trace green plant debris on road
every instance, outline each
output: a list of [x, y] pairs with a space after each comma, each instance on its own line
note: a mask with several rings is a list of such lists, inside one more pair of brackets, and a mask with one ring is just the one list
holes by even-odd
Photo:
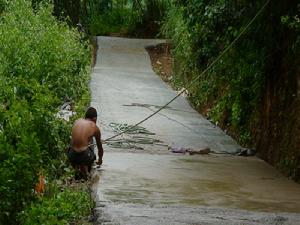
[[114, 123], [110, 123], [109, 126], [112, 127], [113, 131], [117, 133], [126, 131], [127, 134], [141, 134], [150, 135], [154, 135], [156, 134], [149, 131], [145, 128], [141, 126], [137, 126], [133, 127], [133, 125], [123, 124]]
[[106, 144], [113, 148], [130, 149], [134, 149], [143, 150], [143, 147], [139, 146], [140, 145], [151, 145], [155, 144], [160, 143], [162, 142], [160, 140], [148, 137], [134, 136], [130, 138], [122, 138], [110, 140], [106, 142]]
[[128, 149], [144, 150], [143, 149], [142, 145], [151, 145], [156, 144], [161, 142], [160, 140], [153, 138], [147, 136], [151, 135], [155, 135], [155, 133], [151, 132], [145, 128], [141, 126], [136, 126], [125, 124], [114, 123], [110, 123], [109, 125], [113, 130], [116, 133], [126, 132], [124, 133], [128, 135], [131, 137], [127, 137], [115, 139], [110, 140], [105, 142], [107, 145], [113, 148]]

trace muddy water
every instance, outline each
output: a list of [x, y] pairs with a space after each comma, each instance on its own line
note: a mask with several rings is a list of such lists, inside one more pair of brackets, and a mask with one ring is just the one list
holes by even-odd
[[266, 163], [256, 158], [205, 156], [160, 155], [125, 153], [106, 153], [105, 155], [103, 168], [98, 172], [100, 179], [96, 186], [98, 199], [105, 202], [113, 202], [117, 204], [126, 203], [153, 205], [159, 205], [163, 204], [170, 205], [207, 206], [212, 207], [222, 207], [255, 211], [268, 212], [289, 212], [300, 213], [300, 186], [284, 177]]

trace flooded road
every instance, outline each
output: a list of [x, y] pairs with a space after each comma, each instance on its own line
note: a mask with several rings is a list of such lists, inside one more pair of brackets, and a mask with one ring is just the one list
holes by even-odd
[[105, 154], [104, 164], [102, 169], [96, 173], [100, 180], [93, 186], [98, 200], [99, 224], [203, 224], [199, 222], [208, 222], [213, 218], [214, 222], [209, 224], [223, 224], [216, 221], [228, 220], [229, 224], [300, 224], [300, 214], [292, 214], [300, 212], [300, 189], [298, 185], [284, 177], [264, 162], [254, 157], [249, 158], [239, 157], [223, 157], [211, 155], [203, 156], [173, 155], [161, 155], [113, 152]]
[[[284, 177], [268, 164], [255, 157], [234, 157], [229, 154], [185, 155], [170, 153], [168, 146], [197, 150], [206, 147], [217, 153], [223, 152], [234, 153], [240, 146], [220, 129], [208, 121], [191, 108], [186, 99], [180, 97], [161, 112], [142, 124], [141, 133], [126, 134], [119, 137], [112, 143], [105, 143], [104, 150], [103, 167], [93, 174], [94, 184], [92, 188], [96, 202], [97, 225], [220, 225], [300, 225], [300, 185], [293, 182]], [[143, 47], [159, 43], [159, 40], [145, 40], [102, 37], [98, 37], [99, 48], [97, 55], [97, 62], [93, 72], [91, 83], [92, 98], [91, 105], [97, 108], [99, 114], [98, 119], [98, 124], [101, 128], [103, 140], [107, 138], [126, 127], [143, 119], [163, 105], [177, 94], [164, 83], [152, 70], [149, 57]]]
[[190, 156], [158, 155], [127, 153], [106, 153], [103, 169], [99, 172], [100, 176], [100, 180], [98, 194], [100, 200], [121, 203], [138, 203], [151, 205], [160, 204], [176, 204], [199, 205], [213, 207], [225, 207], [239, 209], [269, 212], [296, 212], [300, 213], [300, 190], [299, 186], [281, 175], [264, 162], [256, 158], [233, 157], [207, 156]]

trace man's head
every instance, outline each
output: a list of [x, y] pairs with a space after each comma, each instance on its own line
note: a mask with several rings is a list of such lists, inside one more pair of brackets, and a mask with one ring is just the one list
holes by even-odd
[[95, 108], [91, 107], [89, 107], [86, 112], [85, 115], [85, 119], [87, 119], [91, 120], [95, 122], [97, 121], [97, 112]]

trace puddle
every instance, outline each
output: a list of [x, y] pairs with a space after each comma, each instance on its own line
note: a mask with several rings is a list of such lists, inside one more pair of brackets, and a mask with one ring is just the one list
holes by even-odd
[[300, 212], [300, 186], [282, 176], [270, 166], [264, 162], [256, 158], [226, 157], [211, 156], [155, 155], [128, 153], [110, 153], [105, 153], [103, 170], [100, 173], [100, 181], [97, 185], [97, 194], [100, 200], [119, 203], [135, 203], [151, 205], [166, 204], [220, 207], [268, 212]]

